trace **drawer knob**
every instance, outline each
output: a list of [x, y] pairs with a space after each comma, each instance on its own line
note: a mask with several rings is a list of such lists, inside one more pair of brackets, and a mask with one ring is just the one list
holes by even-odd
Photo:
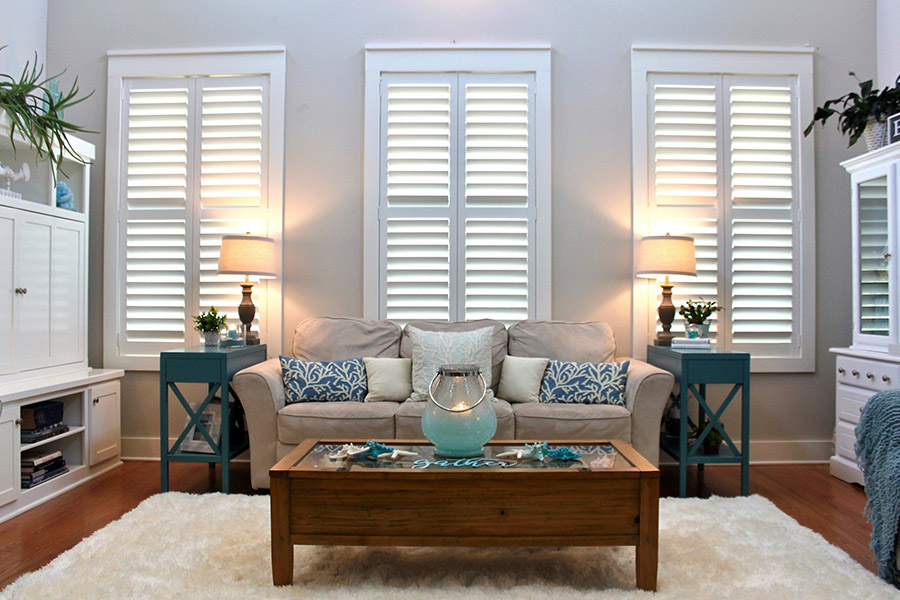
[[839, 367], [837, 370], [839, 374], [844, 375], [846, 374], [846, 369], [842, 367]]
[[867, 372], [866, 374], [866, 378], [870, 380], [874, 380], [874, 374], [870, 372]]
[[851, 372], [851, 374], [855, 377], [859, 377], [860, 373], [858, 370], [854, 369]]
[[15, 421], [15, 425], [17, 426], [21, 426], [22, 422], [22, 419], [20, 418], [16, 418]]
[[864, 408], [864, 406], [860, 406], [859, 409], [859, 413], [861, 414], [863, 412]]
[[27, 293], [27, 288], [15, 288], [15, 293], [18, 295], [26, 295]]
[[891, 382], [891, 378], [889, 376], [885, 375], [882, 376], [882, 381], [886, 383], [890, 383]]

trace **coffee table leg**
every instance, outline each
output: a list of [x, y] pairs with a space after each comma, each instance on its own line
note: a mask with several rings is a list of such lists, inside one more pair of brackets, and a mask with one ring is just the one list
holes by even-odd
[[273, 585], [291, 585], [293, 577], [293, 547], [289, 531], [290, 513], [288, 479], [272, 477], [270, 480], [272, 559]]
[[640, 506], [640, 518], [639, 541], [636, 548], [636, 584], [639, 589], [651, 591], [656, 591], [657, 587], [658, 556], [658, 537], [659, 533], [658, 516], [659, 494], [659, 479], [658, 472], [656, 477], [641, 477]]

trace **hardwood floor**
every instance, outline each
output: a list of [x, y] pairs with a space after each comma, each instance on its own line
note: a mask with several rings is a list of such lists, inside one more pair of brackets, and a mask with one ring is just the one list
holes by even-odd
[[[155, 462], [125, 462], [123, 465], [69, 492], [0, 525], [0, 590], [22, 574], [39, 568], [89, 535], [138, 505], [141, 501], [159, 491], [159, 464]], [[765, 496], [801, 524], [818, 532], [831, 543], [843, 549], [855, 560], [873, 572], [872, 555], [868, 547], [871, 529], [863, 514], [866, 498], [864, 489], [829, 476], [827, 465], [764, 465], [751, 467], [751, 493]], [[701, 477], [691, 468], [688, 484], [688, 496], [738, 496], [740, 491], [739, 467], [734, 466], [708, 466]], [[213, 475], [203, 464], [172, 464], [170, 472], [171, 490], [198, 494], [220, 489], [218, 469]], [[250, 485], [249, 465], [239, 463], [232, 466], [232, 491], [238, 493], [254, 493]], [[677, 495], [677, 469], [665, 465], [661, 470], [661, 495]]]

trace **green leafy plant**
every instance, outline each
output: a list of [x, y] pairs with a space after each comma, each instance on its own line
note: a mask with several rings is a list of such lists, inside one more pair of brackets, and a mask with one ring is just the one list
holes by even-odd
[[678, 313], [689, 323], [694, 324], [702, 324], [715, 312], [723, 310], [725, 308], [717, 306], [716, 300], [708, 301], [703, 301], [701, 297], [701, 301], [696, 302], [690, 299], [679, 307]]
[[[724, 438], [721, 432], [717, 428], [712, 428], [702, 442], [702, 446], [717, 446], [723, 443]], [[699, 436], [708, 425], [710, 420], [708, 418], [704, 418], [694, 429], [694, 435]], [[724, 423], [720, 424], [724, 427]]]
[[875, 89], [872, 80], [860, 81], [854, 72], [850, 70], [849, 75], [855, 77], [860, 92], [850, 92], [838, 98], [826, 101], [824, 105], [816, 109], [812, 120], [804, 131], [804, 135], [808, 136], [812, 131], [816, 122], [820, 121], [823, 125], [833, 115], [838, 115], [838, 128], [842, 134], [850, 136], [848, 147], [854, 145], [863, 133], [870, 120], [882, 121], [894, 114], [900, 112], [900, 76], [898, 76], [893, 87], [886, 87], [882, 90]]
[[207, 333], [218, 332], [226, 325], [227, 319], [227, 314], [219, 314], [214, 306], [211, 306], [209, 310], [193, 317], [195, 324], [195, 329], [202, 333]]
[[19, 134], [33, 146], [39, 158], [46, 158], [60, 171], [64, 154], [68, 154], [85, 165], [88, 161], [77, 153], [68, 137], [69, 133], [97, 133], [62, 119], [63, 111], [89, 98], [93, 92], [80, 97], [76, 78], [69, 92], [51, 94], [50, 82], [59, 78], [65, 71], [50, 77], [43, 77], [43, 66], [38, 66], [36, 53], [33, 65], [27, 61], [19, 78], [0, 73], [0, 107], [9, 117], [9, 136], [13, 149], [15, 149], [15, 134]]

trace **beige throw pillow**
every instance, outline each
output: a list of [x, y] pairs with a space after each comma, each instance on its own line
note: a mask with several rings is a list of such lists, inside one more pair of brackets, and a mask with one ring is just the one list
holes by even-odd
[[485, 382], [488, 397], [492, 399], [491, 384], [491, 362], [492, 352], [491, 339], [493, 332], [492, 327], [463, 332], [424, 331], [408, 325], [406, 330], [412, 342], [412, 367], [413, 389], [411, 399], [415, 401], [428, 401], [428, 388], [440, 366], [447, 364], [473, 364], [479, 367]]
[[512, 403], [538, 402], [540, 394], [542, 380], [549, 358], [520, 357], [508, 355], [504, 358], [498, 392], [498, 397]]
[[366, 372], [368, 393], [365, 397], [364, 402], [391, 401], [402, 402], [409, 398], [412, 392], [412, 360], [407, 358], [383, 358], [363, 357]]

